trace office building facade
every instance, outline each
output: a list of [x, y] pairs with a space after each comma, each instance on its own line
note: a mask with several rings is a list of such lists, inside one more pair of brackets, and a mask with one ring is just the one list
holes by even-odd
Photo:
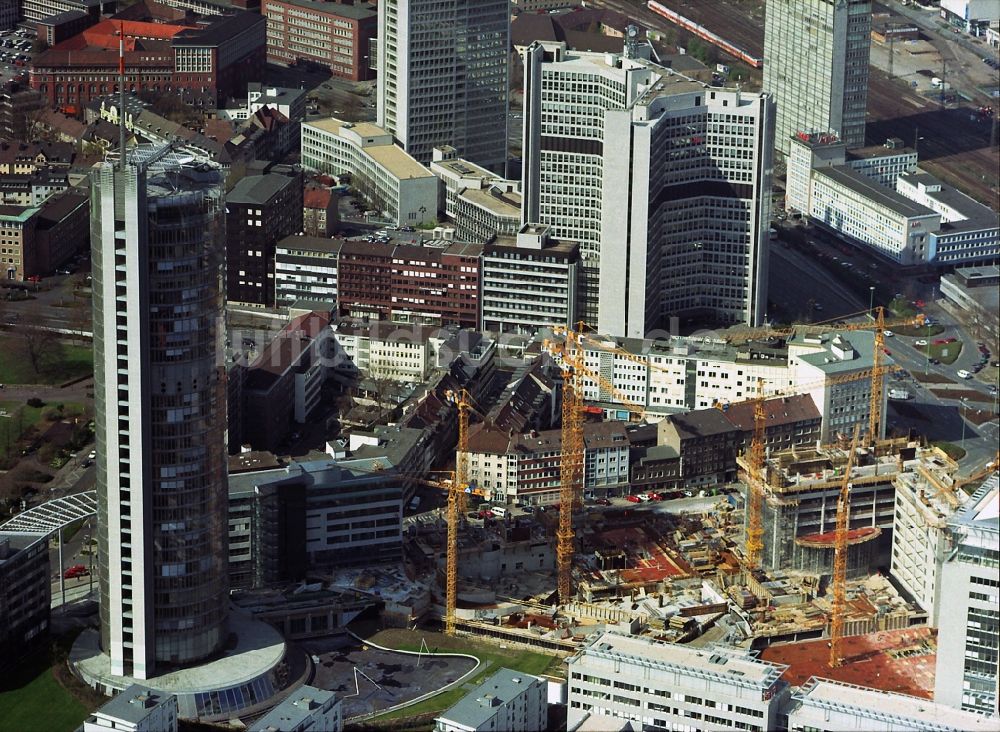
[[1000, 475], [994, 474], [963, 506], [949, 526], [954, 538], [954, 547], [943, 563], [940, 576], [940, 617], [948, 619], [939, 626], [934, 699], [938, 703], [983, 714], [998, 714], [998, 680], [1000, 673], [998, 662], [997, 639], [1000, 634], [1000, 580], [997, 573], [1000, 566], [1000, 520], [997, 515], [1000, 504]]
[[780, 152], [787, 155], [790, 136], [800, 132], [834, 132], [850, 147], [864, 146], [869, 66], [872, 0], [770, 0], [767, 4], [765, 22], [763, 87], [777, 102], [776, 143]]
[[522, 223], [537, 222], [552, 227], [553, 236], [581, 244], [580, 316], [608, 335], [639, 337], [673, 316], [717, 323], [759, 322], [766, 306], [766, 239], [770, 202], [774, 104], [768, 95], [744, 94], [735, 89], [712, 88], [649, 61], [649, 49], [629, 38], [622, 55], [570, 52], [564, 43], [533, 43], [525, 52], [525, 101], [522, 182]]
[[452, 145], [462, 157], [497, 171], [506, 163], [508, 96], [508, 65], [511, 10], [509, 0], [383, 0], [378, 3], [378, 73], [377, 122], [411, 155], [424, 165], [431, 163], [434, 146]]
[[106, 161], [93, 172], [91, 207], [98, 519], [98, 555], [102, 650], [111, 657], [111, 674], [146, 679], [161, 665], [187, 665], [212, 655], [225, 643], [227, 607], [226, 528], [226, 386], [222, 360], [224, 336], [224, 177], [218, 168], [174, 154], [169, 147], [144, 146], [132, 151], [123, 167]]

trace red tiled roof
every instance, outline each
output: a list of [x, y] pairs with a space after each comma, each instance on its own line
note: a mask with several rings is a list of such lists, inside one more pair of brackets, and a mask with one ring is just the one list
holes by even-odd
[[332, 195], [332, 191], [326, 188], [316, 187], [307, 187], [304, 192], [303, 205], [305, 208], [328, 209]]

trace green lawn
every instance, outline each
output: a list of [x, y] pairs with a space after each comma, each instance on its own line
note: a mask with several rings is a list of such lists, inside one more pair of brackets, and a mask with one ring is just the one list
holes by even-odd
[[19, 402], [0, 402], [0, 411], [5, 412], [7, 416], [0, 416], [0, 460], [6, 459], [23, 432], [38, 422], [44, 408], [31, 407]]
[[951, 364], [957, 359], [961, 352], [963, 343], [959, 341], [946, 344], [934, 344], [932, 340], [929, 346], [914, 346], [916, 350], [926, 354], [929, 348], [930, 354], [930, 358], [935, 358], [946, 364]]
[[[476, 656], [482, 663], [478, 670], [460, 686], [408, 707], [376, 717], [380, 721], [410, 717], [429, 712], [443, 711], [467, 694], [471, 686], [479, 683], [502, 667], [536, 675], [556, 672], [562, 664], [562, 657], [508, 647], [504, 649], [494, 644], [482, 642], [466, 637], [451, 638], [438, 634], [412, 632], [417, 642], [390, 643], [390, 639], [381, 640], [378, 634], [370, 639], [374, 642], [401, 650], [416, 651], [420, 649], [419, 636], [426, 636], [431, 652], [457, 652]], [[400, 631], [390, 631], [393, 638]]]
[[[5, 335], [0, 338], [0, 383], [11, 384], [58, 384], [91, 374], [93, 370], [93, 352], [91, 347], [61, 342], [55, 342], [51, 348], [46, 350], [40, 359], [40, 372], [35, 374], [30, 359], [25, 355], [26, 348], [17, 336]], [[53, 349], [58, 350], [53, 355]]]
[[937, 324], [930, 326], [896, 326], [891, 329], [897, 335], [918, 338], [931, 338], [944, 332], [944, 326]]
[[70, 732], [80, 725], [88, 714], [88, 710], [56, 681], [48, 661], [48, 653], [42, 653], [37, 659], [27, 662], [13, 674], [13, 678], [3, 677], [0, 683], [0, 729], [23, 732]]

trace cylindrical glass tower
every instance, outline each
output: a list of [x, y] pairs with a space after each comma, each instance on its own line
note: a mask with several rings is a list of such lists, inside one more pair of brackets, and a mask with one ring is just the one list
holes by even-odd
[[227, 483], [225, 437], [224, 299], [225, 233], [223, 178], [218, 168], [183, 158], [168, 148], [140, 148], [130, 153], [125, 166], [104, 163], [95, 173], [92, 199], [95, 377], [100, 604], [103, 648], [111, 657], [112, 673], [147, 679], [167, 666], [191, 664], [215, 653], [224, 642], [227, 605]]

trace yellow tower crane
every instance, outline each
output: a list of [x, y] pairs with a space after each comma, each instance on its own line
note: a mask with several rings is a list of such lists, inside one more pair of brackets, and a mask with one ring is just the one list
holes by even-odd
[[572, 512], [581, 494], [584, 475], [584, 401], [583, 396], [584, 380], [588, 379], [601, 386], [632, 413], [642, 414], [644, 409], [630, 400], [602, 376], [584, 365], [583, 339], [587, 338], [581, 321], [576, 330], [561, 326], [553, 326], [553, 333], [564, 338], [560, 341], [545, 340], [543, 346], [563, 369], [560, 483], [559, 524], [557, 531], [557, 589], [559, 602], [564, 604], [570, 601], [572, 594], [572, 559], [574, 551], [574, 532], [572, 524]]
[[850, 497], [851, 475], [859, 440], [860, 427], [856, 425], [845, 469], [837, 505], [832, 590], [833, 595], [831, 621], [829, 667], [838, 668], [843, 662], [841, 648], [846, 610], [846, 581], [848, 538], [850, 515]]
[[[798, 325], [785, 329], [756, 328], [740, 330], [735, 334], [741, 337], [768, 336], [788, 336], [796, 332], [867, 331], [874, 331], [873, 366], [867, 372], [871, 377], [871, 384], [869, 408], [869, 424], [865, 442], [870, 445], [879, 439], [881, 432], [881, 407], [883, 399], [884, 377], [888, 369], [882, 364], [885, 351], [885, 334], [888, 328], [903, 326], [921, 326], [924, 321], [924, 315], [919, 315], [914, 317], [888, 321], [885, 318], [885, 309], [879, 305], [875, 310], [874, 321], [858, 323], [829, 323]], [[855, 317], [858, 313], [846, 317]]]
[[745, 559], [748, 571], [759, 568], [761, 550], [763, 546], [763, 535], [762, 512], [764, 496], [765, 438], [766, 420], [764, 386], [764, 379], [758, 379], [758, 393], [754, 400], [754, 427], [748, 455], [748, 464], [749, 468], [747, 506], [748, 517], [745, 544]]
[[471, 398], [466, 389], [456, 391], [449, 390], [446, 394], [447, 399], [456, 406], [458, 413], [458, 434], [455, 477], [448, 490], [447, 507], [446, 592], [445, 623], [445, 632], [449, 635], [454, 635], [457, 600], [457, 565], [459, 521], [464, 508], [465, 491], [468, 485], [469, 414], [473, 409]]

